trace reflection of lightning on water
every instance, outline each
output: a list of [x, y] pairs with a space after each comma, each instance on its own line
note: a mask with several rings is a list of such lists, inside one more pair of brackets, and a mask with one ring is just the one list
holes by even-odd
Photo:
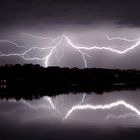
[[[62, 120], [62, 117], [60, 111], [56, 108], [54, 103], [53, 102], [52, 98], [47, 96], [44, 96], [43, 98], [48, 104], [49, 102], [50, 107], [45, 104], [36, 104], [38, 105], [33, 104], [28, 101], [26, 101], [22, 99], [17, 103], [20, 103], [26, 106], [27, 106], [31, 109], [36, 110], [43, 109], [47, 110], [50, 109], [54, 111], [56, 113], [57, 117], [61, 118]], [[6, 115], [13, 113], [16, 113], [17, 111], [22, 109], [23, 107], [24, 106], [20, 106], [10, 111], [6, 112], [2, 112], [1, 114]], [[16, 103], [18, 102], [14, 99], [11, 99], [7, 101], [10, 103]]]
[[59, 111], [53, 102], [52, 98], [47, 96], [45, 96], [44, 99], [48, 101], [51, 106], [51, 107], [57, 114], [58, 115], [60, 116], [57, 116], [62, 118], [61, 112]]
[[[86, 104], [84, 104], [83, 105], [86, 94], [83, 94], [82, 100], [80, 101], [81, 102], [76, 104], [78, 105], [73, 105], [66, 113], [64, 116], [62, 114], [55, 104], [54, 103], [52, 98], [50, 97], [44, 97], [42, 98], [46, 100], [45, 101], [49, 103], [51, 108], [50, 109], [54, 112], [55, 112], [56, 117], [58, 117], [62, 119], [63, 121], [68, 119], [75, 112], [87, 110], [95, 111], [98, 110], [110, 110], [114, 108], [116, 108], [122, 106], [126, 108], [132, 112], [124, 114], [119, 115], [115, 115], [109, 114], [105, 119], [105, 120], [112, 119], [125, 119], [129, 117], [135, 117], [140, 118], [140, 110], [139, 110], [134, 106], [128, 103], [123, 100], [118, 101], [103, 105], [102, 104], [98, 105]], [[31, 109], [39, 110], [40, 109], [48, 109], [48, 106], [45, 104], [34, 105], [30, 103], [29, 102], [24, 100], [20, 100], [19, 102], [27, 106]], [[22, 108], [20, 107], [16, 107], [18, 108], [3, 114], [10, 114], [16, 112]], [[16, 103], [16, 100], [9, 100], [9, 102], [13, 102]]]
[[135, 107], [134, 106], [129, 104], [122, 100], [108, 104], [104, 105], [93, 105], [89, 104], [81, 105], [76, 105], [71, 108], [67, 113], [64, 118], [64, 119], [68, 119], [75, 111], [84, 110], [108, 110], [114, 108], [114, 107], [123, 106], [128, 109], [137, 114], [138, 115], [140, 115], [140, 111]]
[[[29, 102], [30, 101], [26, 101], [22, 99], [19, 101], [19, 102], [14, 99], [11, 99], [7, 101], [10, 103], [20, 103], [24, 105], [30, 107], [28, 108], [36, 110], [41, 109], [49, 109], [47, 105], [45, 104], [41, 104], [35, 105]], [[52, 110], [55, 110], [55, 107], [53, 103], [51, 98], [49, 97], [44, 97], [45, 101], [47, 101], [49, 103]], [[13, 113], [23, 108], [20, 106], [18, 107], [13, 110], [9, 112], [8, 113], [8, 114]], [[2, 113], [5, 114], [7, 113]], [[5, 99], [4, 101], [6, 101]]]
[[82, 97], [81, 105], [82, 104], [83, 104], [85, 100], [86, 94], [85, 92]]
[[140, 115], [132, 113], [125, 113], [127, 114], [115, 115], [111, 115], [113, 114], [107, 115], [106, 120], [111, 119], [125, 119], [131, 117], [135, 117], [140, 119]]
[[[48, 40], [50, 41], [49, 46], [44, 47], [46, 48], [34, 47], [29, 48], [31, 49], [25, 49], [27, 50], [22, 53], [9, 53], [7, 54], [0, 52], [0, 57], [4, 57], [17, 56], [29, 61], [38, 60], [45, 61], [45, 65], [46, 67], [49, 66], [49, 62], [50, 62], [52, 56], [55, 55], [57, 59], [58, 62], [59, 60], [59, 59], [56, 54], [58, 50], [57, 49], [58, 47], [62, 42], [64, 40], [68, 43], [70, 47], [74, 48], [82, 57], [83, 62], [85, 67], [87, 67], [87, 62], [86, 57], [91, 57], [88, 53], [89, 51], [96, 50], [103, 50], [119, 54], [124, 54], [136, 48], [140, 45], [140, 38], [134, 39], [130, 39], [118, 37], [114, 37], [110, 38], [110, 37], [106, 35], [107, 40], [109, 41], [116, 40], [120, 40], [132, 43], [134, 44], [124, 50], [120, 50], [114, 49], [109, 46], [99, 46], [85, 47], [77, 45], [76, 45], [71, 41], [69, 37], [64, 34], [61, 36], [56, 37], [55, 39], [51, 38], [44, 37], [40, 36], [34, 36], [36, 35], [22, 33], [22, 35], [24, 35], [32, 37], [38, 39]], [[42, 56], [38, 57], [39, 56], [32, 56], [31, 58], [29, 54], [32, 53], [33, 50], [37, 50], [42, 51], [48, 50], [46, 51], [49, 52], [46, 56]], [[0, 42], [6, 42], [16, 46], [17, 47], [24, 47], [13, 42], [6, 40], [0, 40]]]

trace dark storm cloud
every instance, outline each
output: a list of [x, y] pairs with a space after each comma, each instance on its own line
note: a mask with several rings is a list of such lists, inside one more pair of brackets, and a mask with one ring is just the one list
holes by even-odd
[[37, 24], [87, 24], [95, 24], [99, 22], [113, 21], [117, 22], [115, 23], [121, 25], [126, 25], [139, 26], [140, 24], [140, 7], [139, 9], [140, 1], [128, 0], [75, 0], [27, 0], [29, 1], [23, 0], [11, 0], [13, 1], [5, 0], [1, 0], [0, 3], [0, 25], [5, 25], [9, 26], [18, 24], [26, 24], [30, 25]]

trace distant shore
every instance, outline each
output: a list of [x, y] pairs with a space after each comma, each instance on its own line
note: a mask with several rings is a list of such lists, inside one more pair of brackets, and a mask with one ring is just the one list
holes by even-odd
[[20, 96], [26, 97], [41, 96], [45, 95], [48, 96], [53, 96], [61, 94], [67, 94], [71, 92], [73, 93], [84, 92], [89, 93], [94, 92], [98, 94], [102, 94], [104, 92], [109, 92], [119, 90], [132, 90], [139, 89], [140, 87], [140, 71], [138, 70], [127, 70], [111, 69], [89, 68], [83, 69], [73, 68], [69, 68], [51, 67], [45, 68], [38, 65], [34, 65], [30, 64], [21, 65], [17, 64], [18, 65], [11, 65], [1, 66], [0, 69], [0, 96], [9, 96], [22, 97]]

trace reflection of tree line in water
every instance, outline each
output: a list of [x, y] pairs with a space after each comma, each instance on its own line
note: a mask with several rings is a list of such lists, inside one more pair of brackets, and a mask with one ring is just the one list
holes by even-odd
[[123, 90], [128, 89], [128, 90], [132, 89], [136, 89], [140, 87], [140, 71], [136, 70], [129, 70], [107, 69], [88, 68], [84, 69], [72, 68], [67, 68], [51, 67], [45, 68], [38, 65], [34, 65], [30, 64], [22, 65], [16, 64], [18, 65], [11, 65], [1, 66], [0, 69], [0, 77], [2, 82], [0, 84], [1, 95], [8, 96], [29, 96], [34, 95], [38, 96], [38, 94], [42, 95], [46, 95], [46, 94], [50, 96], [57, 95], [63, 93], [67, 93], [71, 92], [75, 93], [80, 92], [95, 92], [100, 94], [106, 91]]

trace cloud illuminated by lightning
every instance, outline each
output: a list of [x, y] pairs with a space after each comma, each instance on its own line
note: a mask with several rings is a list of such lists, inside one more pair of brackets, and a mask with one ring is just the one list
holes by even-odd
[[[22, 35], [28, 36], [32, 37], [36, 39], [41, 39], [48, 40], [50, 41], [49, 45], [43, 48], [39, 47], [32, 47], [25, 50], [24, 52], [20, 53], [9, 53], [7, 54], [0, 52], [0, 57], [5, 57], [16, 56], [20, 57], [25, 60], [31, 61], [38, 60], [45, 61], [45, 67], [48, 67], [52, 56], [53, 56], [54, 54], [57, 59], [58, 62], [59, 60], [59, 59], [57, 55], [56, 55], [59, 49], [59, 44], [60, 46], [62, 42], [65, 41], [68, 43], [69, 47], [70, 47], [76, 50], [82, 57], [83, 63], [86, 68], [88, 67], [88, 66], [87, 62], [86, 57], [91, 57], [88, 53], [89, 51], [96, 50], [103, 50], [108, 51], [114, 53], [120, 54], [124, 54], [129, 52], [137, 48], [140, 44], [140, 38], [134, 39], [130, 39], [118, 37], [112, 37], [112, 38], [107, 35], [105, 35], [107, 39], [107, 40], [111, 41], [112, 40], [120, 40], [132, 43], [134, 44], [123, 50], [113, 49], [112, 47], [108, 46], [95, 46], [87, 47], [76, 45], [72, 42], [72, 41], [68, 36], [64, 34], [55, 38], [56, 39], [50, 38], [45, 37], [37, 36], [30, 34], [22, 33]], [[41, 56], [39, 57], [38, 55], [34, 56], [31, 57], [30, 54], [33, 50], [38, 51], [46, 51], [47, 49], [48, 54], [45, 56]], [[0, 42], [6, 42], [16, 46], [17, 47], [23, 47], [13, 42], [6, 40], [1, 40]]]

